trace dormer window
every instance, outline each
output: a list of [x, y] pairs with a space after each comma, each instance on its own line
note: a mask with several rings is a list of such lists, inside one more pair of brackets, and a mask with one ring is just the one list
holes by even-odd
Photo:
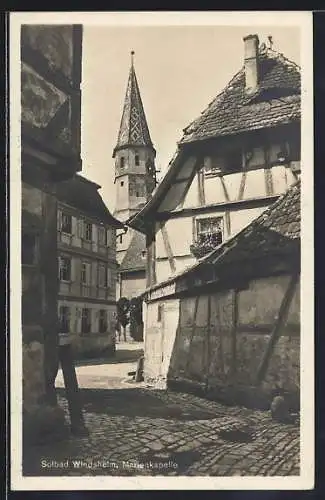
[[139, 159], [139, 155], [135, 155], [135, 165], [138, 166], [139, 166], [140, 163]]
[[120, 167], [122, 170], [125, 166], [125, 157], [122, 156], [120, 159]]
[[239, 149], [234, 149], [230, 151], [226, 154], [225, 161], [225, 173], [229, 173], [241, 171], [242, 169], [242, 151], [239, 147]]

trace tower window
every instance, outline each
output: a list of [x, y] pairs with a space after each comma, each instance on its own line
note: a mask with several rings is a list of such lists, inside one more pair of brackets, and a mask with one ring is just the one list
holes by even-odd
[[122, 156], [120, 159], [120, 167], [123, 168], [124, 168], [125, 164], [125, 157]]
[[135, 165], [138, 166], [139, 166], [139, 162], [140, 164], [139, 159], [139, 155], [135, 155]]
[[121, 186], [124, 186], [124, 181], [121, 181]]

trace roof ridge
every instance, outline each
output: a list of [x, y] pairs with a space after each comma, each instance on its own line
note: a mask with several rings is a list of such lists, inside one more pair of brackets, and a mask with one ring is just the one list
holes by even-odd
[[290, 67], [294, 67], [294, 68], [299, 70], [299, 72], [301, 71], [301, 67], [295, 62], [286, 57], [283, 53], [275, 50], [262, 44], [259, 50], [259, 54], [261, 55], [265, 55], [268, 57], [272, 56], [271, 57], [272, 59], [276, 59]]

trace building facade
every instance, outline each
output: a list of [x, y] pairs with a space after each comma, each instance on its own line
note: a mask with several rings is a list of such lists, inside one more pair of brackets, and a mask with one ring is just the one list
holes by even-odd
[[[115, 161], [115, 174], [116, 202], [114, 216], [123, 222], [129, 219], [132, 215], [136, 214], [147, 201], [156, 185], [155, 157], [156, 153], [152, 143], [139, 89], [133, 61], [133, 53], [127, 86], [121, 122], [116, 146], [113, 152], [113, 157]], [[120, 266], [119, 271], [119, 285], [117, 291], [117, 298], [124, 296], [128, 298], [137, 297], [144, 291], [146, 284], [145, 272], [146, 264], [145, 254], [146, 248], [146, 241], [144, 235], [130, 228], [125, 233], [119, 232], [117, 240], [117, 259]]]
[[286, 393], [293, 408], [298, 409], [300, 396], [300, 180], [260, 216], [240, 232], [191, 267], [166, 281], [151, 288], [146, 294], [146, 318], [145, 353], [151, 353], [146, 358], [144, 379], [161, 388], [171, 387], [183, 390], [198, 390], [224, 400], [267, 409], [275, 391], [281, 389]]
[[57, 189], [58, 205], [58, 217], [57, 236], [59, 263], [59, 295], [58, 306], [59, 328], [60, 333], [69, 335], [71, 339], [76, 358], [112, 355], [115, 351], [116, 297], [117, 272], [116, 249], [116, 231], [123, 228], [122, 224], [112, 216], [103, 201], [98, 191], [100, 186], [77, 174], [74, 178], [60, 184]]
[[[148, 259], [147, 280], [148, 286], [158, 283], [191, 265], [200, 257], [238, 232], [255, 218], [296, 180], [300, 171], [300, 74], [299, 67], [271, 49], [259, 45], [258, 37], [254, 35], [244, 39], [245, 54], [243, 67], [203, 113], [200, 117], [187, 127], [169, 169], [149, 202], [135, 215], [129, 221], [130, 226], [147, 234], [147, 255]], [[253, 61], [255, 80], [252, 79], [251, 66]]]
[[58, 368], [58, 335], [57, 312], [58, 288], [57, 270], [58, 266], [57, 251], [57, 209], [56, 188], [59, 183], [70, 178], [82, 168], [80, 153], [81, 75], [82, 41], [82, 26], [76, 25], [45, 26], [33, 25], [24, 25], [21, 29], [21, 168], [22, 190], [22, 323], [23, 365], [23, 424], [25, 441], [36, 441], [51, 433], [60, 433], [64, 426], [64, 415], [57, 405], [54, 383]]
[[[174, 157], [165, 176], [146, 205], [127, 221], [130, 226], [146, 235], [147, 259], [147, 285], [149, 289], [178, 275], [215, 249], [224, 245], [258, 217], [286, 191], [300, 177], [300, 68], [270, 47], [259, 43], [258, 35], [248, 35], [243, 42], [243, 66], [223, 90], [198, 117], [185, 130]], [[146, 344], [145, 363], [150, 363], [153, 347], [150, 342]], [[145, 317], [144, 333], [146, 339], [149, 318]]]

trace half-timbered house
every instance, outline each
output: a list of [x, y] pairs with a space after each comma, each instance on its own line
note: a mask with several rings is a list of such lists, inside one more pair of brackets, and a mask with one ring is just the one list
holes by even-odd
[[260, 45], [258, 35], [250, 35], [244, 38], [244, 65], [224, 89], [196, 119], [186, 129], [165, 176], [155, 190], [152, 197], [141, 210], [127, 221], [131, 227], [146, 234], [147, 244], [147, 286], [152, 286], [183, 270], [217, 246], [221, 245], [255, 219], [272, 203], [299, 177], [300, 169], [300, 69], [296, 64], [264, 44]]
[[171, 387], [205, 392], [228, 401], [268, 408], [274, 390], [283, 389], [293, 407], [299, 407], [300, 369], [300, 179], [292, 187], [248, 226], [222, 244], [188, 269], [148, 289], [145, 300], [146, 313], [145, 354], [144, 372], [146, 381], [162, 388]]

